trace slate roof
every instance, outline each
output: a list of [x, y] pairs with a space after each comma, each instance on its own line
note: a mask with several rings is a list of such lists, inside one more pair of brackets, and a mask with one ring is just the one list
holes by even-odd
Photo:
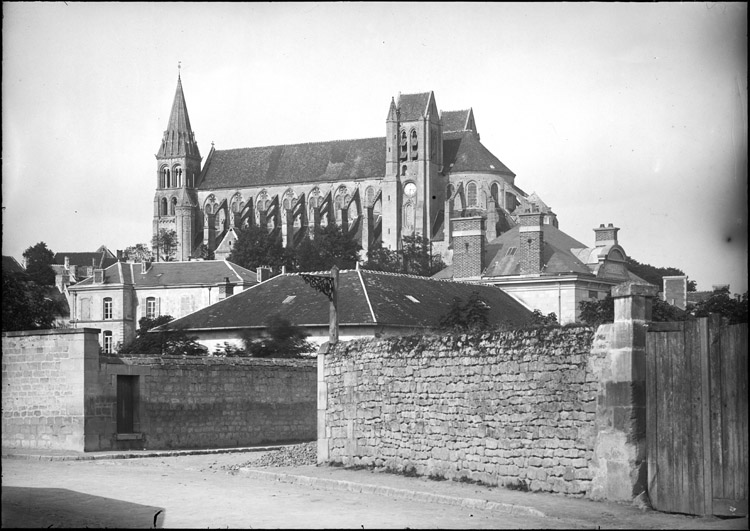
[[443, 111], [441, 117], [443, 124], [443, 132], [445, 133], [450, 132], [463, 131], [467, 130], [468, 121], [471, 113], [471, 109], [465, 109], [467, 110], [449, 111]]
[[13, 256], [8, 256], [2, 255], [2, 272], [6, 274], [12, 274], [25, 273], [25, 269], [21, 265]]
[[515, 174], [487, 149], [480, 142], [474, 132], [468, 131], [443, 133], [443, 163], [445, 172], [479, 171], [493, 173], [503, 173], [515, 176]]
[[301, 144], [212, 151], [208, 158], [198, 190], [234, 187], [246, 187], [370, 178], [380, 178], [384, 177], [386, 158], [386, 146], [385, 137], [375, 138], [306, 143]]
[[70, 265], [74, 265], [78, 267], [91, 267], [93, 262], [95, 268], [100, 269], [106, 268], [116, 263], [118, 259], [107, 248], [103, 246], [94, 252], [59, 252], [54, 254], [53, 260], [53, 264], [58, 265], [65, 265], [65, 257], [68, 257]]
[[[155, 288], [169, 286], [219, 285], [225, 283], [225, 278], [229, 278], [230, 283], [248, 285], [257, 283], [256, 273], [224, 260], [208, 260], [204, 261], [162, 262], [152, 263], [146, 274], [142, 273], [142, 263], [117, 263], [104, 270], [104, 284], [132, 284], [137, 288]], [[94, 286], [93, 277], [89, 277], [69, 289], [73, 290], [88, 286]]]
[[[473, 291], [477, 291], [490, 308], [490, 324], [505, 322], [521, 324], [529, 320], [531, 313], [514, 299], [494, 286], [435, 280], [429, 278], [362, 270], [341, 270], [339, 278], [339, 325], [384, 325], [421, 328], [437, 327], [442, 316], [449, 310], [455, 296], [466, 302]], [[277, 313], [298, 326], [327, 326], [329, 321], [329, 302], [326, 296], [310, 287], [299, 274], [283, 274], [275, 277], [159, 328], [183, 327], [187, 330], [233, 329], [257, 327], [263, 328], [268, 316]]]
[[420, 119], [427, 113], [431, 92], [425, 92], [427, 93], [409, 94], [400, 94], [397, 103], [396, 101], [399, 112], [399, 121], [411, 121]]

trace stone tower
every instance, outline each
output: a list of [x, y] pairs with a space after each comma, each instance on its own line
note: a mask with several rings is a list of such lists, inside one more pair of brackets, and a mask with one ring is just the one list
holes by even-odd
[[382, 239], [384, 247], [395, 249], [401, 247], [401, 239], [405, 236], [417, 235], [431, 238], [439, 220], [438, 216], [444, 202], [445, 187], [440, 179], [442, 160], [442, 127], [433, 92], [416, 94], [399, 95], [398, 102], [392, 100], [386, 122], [386, 172], [383, 184], [383, 220]]
[[[157, 163], [157, 181], [154, 205], [153, 235], [157, 235], [160, 229], [174, 230], [177, 235], [177, 247], [172, 259], [182, 261], [190, 259], [199, 227], [200, 218], [195, 188], [201, 169], [201, 156], [191, 127], [180, 77], [178, 73], [177, 86], [167, 128], [156, 156]], [[153, 247], [154, 255], [158, 261], [163, 258], [161, 251]]]

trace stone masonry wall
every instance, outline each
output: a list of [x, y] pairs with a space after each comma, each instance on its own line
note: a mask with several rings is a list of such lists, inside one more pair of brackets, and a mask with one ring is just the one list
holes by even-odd
[[196, 357], [103, 357], [97, 385], [87, 396], [87, 410], [92, 413], [87, 418], [87, 449], [103, 450], [122, 446], [123, 442], [117, 440], [115, 411], [118, 376], [137, 376], [135, 432], [143, 433], [143, 446], [148, 449], [231, 447], [271, 442], [314, 440], [316, 435], [316, 365], [315, 360]]
[[81, 451], [84, 447], [84, 408], [85, 364], [98, 357], [98, 329], [78, 329], [74, 330], [46, 330], [31, 332], [10, 332], [2, 334], [2, 447], [7, 448], [25, 448]]
[[337, 345], [328, 355], [322, 356], [325, 384], [324, 431], [318, 433], [327, 449], [329, 462], [382, 467], [403, 471], [413, 468], [419, 475], [435, 475], [453, 479], [465, 478], [490, 484], [509, 485], [525, 484], [530, 490], [557, 492], [580, 496], [588, 494], [593, 477], [592, 460], [596, 436], [597, 385], [607, 346], [592, 349], [594, 334], [588, 327], [535, 329], [471, 336], [420, 337], [354, 341]]

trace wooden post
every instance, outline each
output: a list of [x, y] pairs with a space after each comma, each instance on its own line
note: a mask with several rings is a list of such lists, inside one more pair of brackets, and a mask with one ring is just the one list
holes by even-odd
[[335, 265], [331, 268], [332, 285], [332, 290], [330, 302], [329, 319], [329, 343], [331, 346], [336, 344], [338, 341], [339, 332], [338, 327], [338, 320], [337, 303], [338, 295], [339, 273], [339, 268]]

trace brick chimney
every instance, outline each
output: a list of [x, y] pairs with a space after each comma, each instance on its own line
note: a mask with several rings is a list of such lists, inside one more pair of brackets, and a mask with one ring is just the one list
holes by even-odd
[[271, 278], [271, 274], [272, 272], [271, 268], [265, 267], [258, 267], [256, 271], [257, 282], [263, 282]]
[[620, 229], [614, 226], [610, 222], [606, 228], [602, 223], [599, 228], [593, 229], [595, 233], [595, 247], [600, 247], [612, 245], [617, 245], [618, 241], [617, 238], [617, 234]]
[[225, 282], [219, 286], [219, 293], [218, 300], [223, 300], [232, 295], [233, 295], [233, 290], [234, 286], [230, 282], [228, 277], [225, 277]]
[[519, 245], [520, 275], [537, 275], [541, 274], [543, 265], [543, 250], [544, 246], [543, 235], [543, 231], [544, 213], [538, 212], [527, 212], [519, 214], [520, 227], [519, 228]]
[[449, 220], [452, 225], [453, 249], [453, 278], [479, 278], [482, 273], [485, 237], [484, 219], [480, 216], [475, 217], [455, 218]]

